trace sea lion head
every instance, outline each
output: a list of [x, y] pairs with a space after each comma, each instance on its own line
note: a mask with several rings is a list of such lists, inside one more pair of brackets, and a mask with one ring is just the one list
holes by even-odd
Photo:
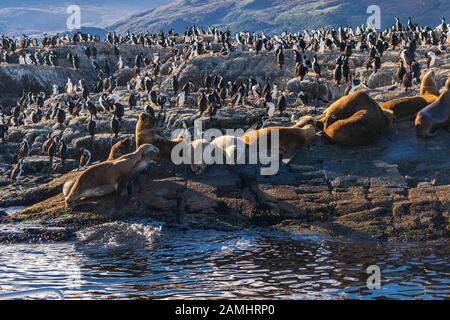
[[154, 128], [155, 126], [155, 117], [149, 113], [144, 112], [144, 113], [139, 114], [139, 116], [138, 120], [144, 127], [149, 128]]
[[145, 145], [140, 146], [132, 155], [136, 157], [135, 161], [136, 161], [135, 171], [134, 173], [136, 174], [145, 170], [148, 166], [155, 155], [159, 154], [159, 149], [152, 145], [148, 144], [143, 144]]
[[315, 140], [317, 131], [315, 125], [311, 124], [308, 124], [303, 127], [302, 127], [306, 143], [308, 144], [312, 144]]
[[159, 152], [160, 152], [158, 148], [150, 144], [144, 144], [137, 149], [136, 154], [142, 159], [151, 159], [155, 154], [159, 154]]
[[315, 127], [317, 126], [317, 121], [311, 116], [303, 116], [297, 121], [295, 125], [294, 125], [291, 127], [302, 128], [308, 125], [311, 125]]
[[436, 77], [434, 71], [428, 71], [425, 75], [422, 80], [420, 91], [420, 96], [425, 96], [423, 95], [431, 94], [437, 96], [439, 95], [439, 91], [437, 87]]
[[368, 87], [358, 79], [353, 79], [346, 89], [344, 93], [344, 96], [350, 95], [358, 91], [368, 89]]
[[415, 123], [416, 133], [418, 137], [425, 138], [432, 136], [433, 126], [433, 122], [431, 121], [429, 115], [428, 117], [426, 113], [423, 113], [419, 112], [415, 120]]
[[111, 148], [110, 155], [108, 160], [112, 160], [117, 159], [124, 155], [126, 155], [132, 152], [133, 152], [133, 142], [132, 138], [128, 137], [124, 139], [123, 139], [118, 142]]

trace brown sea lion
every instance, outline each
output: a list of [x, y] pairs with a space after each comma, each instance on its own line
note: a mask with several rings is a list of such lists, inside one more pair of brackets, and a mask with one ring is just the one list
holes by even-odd
[[324, 128], [323, 132], [325, 137], [332, 142], [350, 146], [357, 146], [369, 144], [374, 142], [378, 136], [382, 134], [387, 127], [391, 124], [393, 117], [392, 113], [388, 111], [384, 112], [372, 98], [368, 94], [366, 91], [357, 91], [341, 98], [329, 106], [325, 111], [323, 117], [317, 122], [322, 122]]
[[423, 78], [421, 83], [420, 96], [405, 97], [388, 101], [379, 105], [384, 110], [389, 110], [393, 112], [394, 116], [397, 121], [410, 120], [414, 119], [418, 112], [424, 108], [428, 105], [436, 101], [439, 95], [439, 93], [436, 82], [435, 75], [433, 71], [429, 71]]
[[130, 182], [146, 169], [155, 154], [160, 153], [157, 148], [149, 144], [141, 145], [138, 150], [133, 153], [123, 156], [116, 160], [103, 162], [89, 168], [76, 178], [67, 182], [63, 188], [63, 193], [65, 197], [66, 206], [69, 207], [84, 198], [90, 198], [99, 197], [115, 193], [116, 195], [116, 204], [119, 204], [118, 201], [124, 189], [129, 186]]
[[434, 71], [428, 71], [423, 78], [421, 83], [420, 94], [423, 97], [429, 95], [435, 96], [439, 96], [439, 90], [437, 86], [437, 83]]
[[124, 155], [128, 154], [133, 152], [133, 147], [134, 147], [132, 139], [128, 137], [128, 138], [123, 139], [118, 142], [112, 146], [109, 156], [108, 161], [117, 159]]
[[426, 107], [419, 112], [415, 120], [415, 124], [417, 135], [424, 138], [434, 136], [437, 129], [442, 128], [447, 129], [450, 125], [450, 76], [446, 82], [443, 91], [437, 100]]
[[171, 160], [171, 155], [172, 149], [182, 140], [170, 140], [164, 137], [160, 136], [155, 128], [155, 118], [151, 114], [145, 113], [141, 113], [138, 118], [136, 126], [135, 134], [136, 144], [137, 148], [144, 144], [151, 144], [158, 148], [160, 152], [155, 158], [155, 160]]
[[260, 139], [264, 138], [267, 142], [267, 146], [269, 149], [271, 148], [272, 134], [274, 131], [278, 131], [279, 139], [279, 146], [280, 152], [285, 153], [289, 153], [293, 151], [301, 149], [303, 146], [311, 144], [314, 140], [316, 136], [316, 129], [312, 124], [307, 124], [302, 127], [274, 127], [266, 128], [250, 132], [242, 136], [242, 139], [246, 145], [252, 145], [259, 142]]

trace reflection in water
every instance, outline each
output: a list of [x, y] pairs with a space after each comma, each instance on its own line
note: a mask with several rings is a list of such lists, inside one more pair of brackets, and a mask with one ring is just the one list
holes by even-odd
[[[0, 292], [46, 287], [61, 288], [69, 298], [142, 298], [165, 299], [202, 297], [207, 298], [343, 299], [364, 299], [389, 298], [412, 299], [448, 298], [450, 292], [448, 244], [400, 245], [386, 244], [346, 243], [315, 237], [294, 237], [274, 231], [258, 230], [231, 232], [167, 229], [159, 230], [156, 224], [118, 223], [82, 232], [77, 243], [29, 245], [0, 245]], [[382, 289], [369, 291], [366, 286], [366, 268], [370, 265], [379, 265], [382, 273]]]

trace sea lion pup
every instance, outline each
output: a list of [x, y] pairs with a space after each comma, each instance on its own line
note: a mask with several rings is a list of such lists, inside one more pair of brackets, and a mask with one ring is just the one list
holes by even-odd
[[114, 193], [116, 196], [116, 205], [120, 207], [119, 199], [125, 187], [128, 191], [128, 199], [130, 196], [130, 183], [141, 173], [147, 168], [154, 155], [160, 153], [157, 148], [148, 144], [144, 144], [133, 153], [123, 156], [116, 160], [103, 162], [89, 168], [76, 178], [67, 182], [63, 187], [63, 191], [67, 208], [84, 198], [100, 197]]
[[443, 90], [441, 94], [437, 100], [426, 107], [419, 112], [415, 120], [415, 124], [417, 135], [420, 137], [425, 138], [434, 136], [437, 129], [442, 128], [448, 129], [450, 125], [450, 76], [447, 80]]
[[420, 96], [405, 97], [388, 101], [379, 105], [384, 110], [389, 110], [393, 112], [396, 121], [409, 120], [413, 120], [417, 113], [428, 105], [436, 101], [439, 95], [439, 93], [436, 82], [435, 75], [434, 71], [429, 71], [423, 78], [421, 83]]
[[171, 160], [171, 156], [172, 150], [182, 139], [170, 140], [159, 135], [155, 127], [155, 118], [151, 114], [147, 113], [141, 113], [138, 118], [135, 131], [136, 147], [138, 148], [145, 144], [151, 144], [159, 149], [159, 155], [155, 156], [155, 160]]
[[366, 145], [374, 142], [378, 136], [382, 134], [386, 128], [390, 125], [393, 119], [392, 111], [383, 111], [375, 101], [370, 97], [366, 91], [357, 91], [349, 95], [342, 97], [333, 103], [325, 110], [324, 114], [319, 121], [323, 124], [323, 130], [325, 138], [335, 143], [350, 146], [355, 146]]
[[133, 152], [133, 142], [132, 138], [128, 137], [128, 138], [123, 139], [118, 142], [112, 146], [109, 156], [108, 161], [114, 160], [119, 158], [122, 156], [130, 153]]

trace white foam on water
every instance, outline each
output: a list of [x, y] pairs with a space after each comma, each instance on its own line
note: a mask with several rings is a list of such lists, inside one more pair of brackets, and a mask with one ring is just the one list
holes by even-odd
[[150, 248], [155, 244], [161, 232], [162, 228], [140, 223], [112, 222], [82, 230], [77, 233], [77, 243], [83, 245], [87, 250], [91, 249], [95, 251], [113, 251], [132, 250]]

